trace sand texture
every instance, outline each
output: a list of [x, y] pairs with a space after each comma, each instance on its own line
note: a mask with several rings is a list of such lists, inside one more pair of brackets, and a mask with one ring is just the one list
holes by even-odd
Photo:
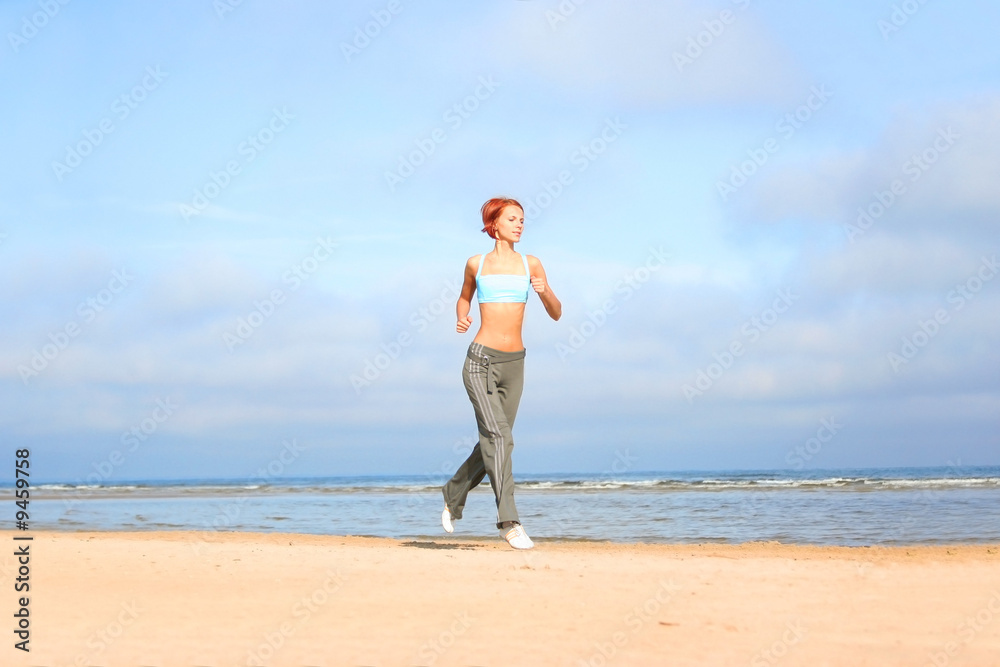
[[[3, 665], [315, 665], [726, 665], [773, 666], [1000, 665], [1000, 546], [857, 548], [792, 546], [770, 543], [735, 545], [660, 545], [538, 540], [532, 552], [512, 551], [504, 541], [443, 537], [421, 540], [281, 534], [197, 532], [36, 532], [31, 542], [15, 542], [16, 533], [3, 533], [9, 547], [0, 561], [5, 618], [11, 619], [24, 595], [29, 598], [30, 654], [13, 648], [18, 638], [8, 630]], [[30, 593], [14, 592], [19, 566], [15, 549], [30, 543]]]

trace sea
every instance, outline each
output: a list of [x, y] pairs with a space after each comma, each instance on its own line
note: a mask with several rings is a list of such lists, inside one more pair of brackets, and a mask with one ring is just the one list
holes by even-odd
[[[522, 524], [534, 541], [564, 540], [665, 543], [738, 543], [765, 541], [793, 544], [861, 546], [1000, 543], [1000, 467], [944, 467], [814, 470], [692, 471], [517, 475], [515, 497]], [[440, 526], [445, 475], [281, 478], [266, 480], [138, 480], [99, 484], [49, 483], [31, 487], [28, 529], [66, 531], [230, 531], [372, 536], [411, 539], [498, 539], [495, 501], [488, 479], [470, 492], [463, 516], [450, 536]]]

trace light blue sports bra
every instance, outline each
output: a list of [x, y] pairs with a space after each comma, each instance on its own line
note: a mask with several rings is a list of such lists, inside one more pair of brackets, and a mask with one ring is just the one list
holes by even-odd
[[486, 253], [482, 253], [476, 276], [477, 290], [477, 296], [479, 303], [520, 302], [527, 302], [530, 284], [528, 265], [526, 255], [521, 254], [525, 269], [525, 275], [509, 274], [495, 274], [481, 275], [483, 265]]

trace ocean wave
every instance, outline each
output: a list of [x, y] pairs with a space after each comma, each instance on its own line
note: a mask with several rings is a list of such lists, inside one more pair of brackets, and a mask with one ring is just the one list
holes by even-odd
[[517, 486], [529, 489], [575, 490], [604, 489], [649, 489], [654, 490], [703, 491], [770, 489], [887, 489], [981, 488], [1000, 487], [1000, 477], [950, 478], [918, 478], [902, 479], [898, 478], [830, 477], [831, 478], [805, 479], [760, 478], [750, 479], [701, 479], [691, 480], [669, 479], [634, 480], [582, 480], [551, 482], [519, 482]]
[[[782, 477], [773, 474], [759, 477], [746, 476], [690, 478], [654, 477], [635, 479], [618, 478], [532, 479], [516, 482], [519, 490], [539, 492], [577, 492], [594, 493], [614, 491], [659, 492], [794, 491], [840, 490], [845, 491], [899, 491], [961, 489], [1000, 489], [1000, 476], [958, 477], [899, 477], [833, 476], [820, 478]], [[54, 498], [149, 497], [205, 497], [248, 498], [263, 495], [314, 495], [379, 493], [417, 495], [440, 491], [441, 484], [402, 482], [376, 482], [360, 485], [356, 484], [329, 482], [286, 484], [276, 481], [262, 484], [232, 483], [124, 483], [104, 485], [98, 484], [44, 484], [34, 487], [36, 499]], [[481, 484], [488, 487], [488, 479]]]

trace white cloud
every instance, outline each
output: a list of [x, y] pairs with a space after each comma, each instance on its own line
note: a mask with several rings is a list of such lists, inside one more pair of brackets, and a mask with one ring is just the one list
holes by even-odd
[[823, 153], [762, 173], [747, 186], [748, 198], [745, 205], [752, 216], [764, 222], [797, 217], [844, 224], [857, 222], [859, 207], [878, 209], [879, 193], [890, 191], [895, 180], [901, 184], [902, 192], [882, 195], [887, 211], [874, 217], [874, 226], [897, 228], [964, 228], [995, 233], [1000, 209], [1000, 188], [996, 187], [996, 175], [1000, 173], [1000, 96], [978, 97], [925, 110], [904, 109], [891, 120], [877, 144], [865, 149]]
[[[696, 103], [790, 101], [791, 90], [800, 90], [799, 74], [788, 57], [755, 16], [753, 7], [742, 9], [735, 3], [725, 8], [733, 15], [728, 25], [719, 21], [719, 9], [711, 10], [687, 0], [671, 0], [660, 2], [583, 3], [565, 20], [551, 26], [544, 12], [535, 3], [519, 8], [492, 39], [500, 62], [519, 64], [569, 91], [588, 96], [595, 94], [612, 95], [617, 102], [657, 106]], [[707, 44], [693, 61], [678, 68], [674, 54], [684, 54], [691, 38]], [[555, 3], [547, 3], [545, 8], [558, 13]]]
[[981, 253], [977, 248], [962, 244], [942, 234], [912, 234], [882, 233], [877, 231], [857, 238], [855, 243], [847, 244], [816, 261], [809, 269], [809, 279], [815, 286], [839, 294], [863, 291], [885, 294], [922, 293], [938, 294], [956, 281], [965, 280], [981, 261]]

